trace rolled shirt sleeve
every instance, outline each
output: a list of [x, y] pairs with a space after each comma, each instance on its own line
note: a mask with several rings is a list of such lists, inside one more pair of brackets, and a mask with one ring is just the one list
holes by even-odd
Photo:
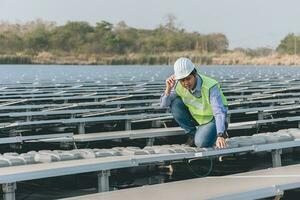
[[212, 109], [216, 124], [216, 127], [217, 133], [224, 133], [226, 129], [225, 125], [226, 121], [227, 113], [228, 108], [224, 106], [221, 95], [217, 86], [214, 86], [210, 91], [210, 101], [212, 108]]
[[173, 88], [170, 92], [171, 93], [167, 96], [163, 93], [160, 98], [160, 107], [163, 108], [169, 107], [171, 104], [172, 100], [174, 100], [177, 96], [176, 92], [175, 92]]

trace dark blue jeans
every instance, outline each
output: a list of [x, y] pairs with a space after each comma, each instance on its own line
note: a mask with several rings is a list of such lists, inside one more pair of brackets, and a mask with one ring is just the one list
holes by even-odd
[[207, 124], [203, 125], [199, 125], [193, 118], [191, 114], [186, 106], [180, 97], [176, 97], [171, 103], [171, 111], [174, 118], [181, 128], [183, 128], [187, 134], [194, 136], [194, 141], [196, 146], [199, 147], [210, 147], [215, 143], [217, 136], [217, 134], [215, 120], [213, 120]]

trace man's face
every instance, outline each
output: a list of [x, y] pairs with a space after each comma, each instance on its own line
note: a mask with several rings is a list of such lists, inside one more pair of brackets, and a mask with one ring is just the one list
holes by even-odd
[[189, 90], [193, 90], [195, 88], [196, 84], [196, 77], [192, 74], [190, 74], [190, 75], [184, 78], [179, 80], [179, 81], [183, 87]]

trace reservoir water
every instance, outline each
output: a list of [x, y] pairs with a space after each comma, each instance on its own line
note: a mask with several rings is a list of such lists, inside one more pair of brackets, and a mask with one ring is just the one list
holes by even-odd
[[[164, 81], [168, 76], [172, 74], [173, 69], [172, 66], [150, 66], [136, 65], [100, 66], [64, 65], [0, 65], [0, 84], [27, 83], [50, 83], [54, 84], [57, 83], [72, 82], [76, 83], [85, 82], [94, 82], [96, 81], [104, 84], [107, 83], [115, 83], [127, 81], [145, 81], [149, 82]], [[258, 66], [198, 66], [198, 70], [218, 79], [226, 77], [231, 77], [240, 74], [242, 79], [250, 79], [254, 77], [270, 78], [275, 77], [299, 77], [300, 75], [300, 67], [280, 66]]]

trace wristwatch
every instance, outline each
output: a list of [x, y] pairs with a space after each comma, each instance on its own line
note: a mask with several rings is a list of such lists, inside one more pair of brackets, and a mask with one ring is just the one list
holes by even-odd
[[219, 132], [221, 133], [217, 133], [217, 137], [223, 137], [224, 139], [228, 138], [228, 136], [227, 132]]

